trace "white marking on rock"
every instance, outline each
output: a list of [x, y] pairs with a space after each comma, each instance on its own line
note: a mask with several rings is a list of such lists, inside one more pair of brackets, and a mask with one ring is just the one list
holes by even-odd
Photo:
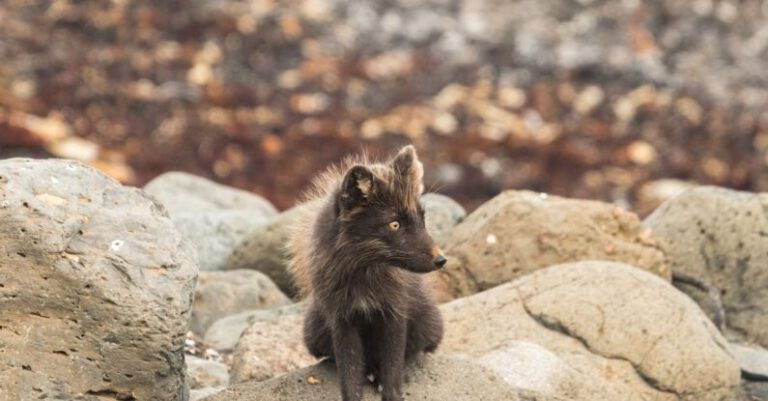
[[496, 235], [492, 234], [488, 234], [486, 238], [486, 242], [489, 244], [496, 244], [498, 241], [498, 239]]
[[112, 251], [119, 251], [122, 247], [124, 244], [124, 242], [125, 241], [117, 239], [119, 240], [115, 240], [111, 243], [110, 247]]

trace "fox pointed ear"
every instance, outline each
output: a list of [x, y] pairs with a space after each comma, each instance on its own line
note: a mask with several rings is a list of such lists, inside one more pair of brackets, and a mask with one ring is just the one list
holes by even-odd
[[375, 190], [375, 181], [372, 171], [367, 167], [360, 165], [355, 165], [347, 171], [343, 181], [339, 198], [342, 209], [351, 209], [357, 207], [363, 206], [369, 202]]
[[418, 189], [417, 189], [419, 194], [423, 188], [422, 180], [423, 178], [423, 166], [417, 155], [415, 147], [412, 145], [407, 145], [400, 150], [390, 163], [396, 173]]

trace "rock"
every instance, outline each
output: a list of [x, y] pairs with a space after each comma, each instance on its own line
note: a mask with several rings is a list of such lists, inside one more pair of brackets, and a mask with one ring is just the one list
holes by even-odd
[[276, 209], [266, 200], [258, 195], [219, 184], [202, 177], [182, 172], [168, 172], [157, 177], [145, 185], [144, 190], [155, 197], [165, 206], [173, 219], [180, 213], [191, 212], [197, 213], [227, 210], [244, 210], [249, 211], [254, 215], [269, 217], [277, 215]]
[[760, 381], [768, 381], [768, 350], [758, 347], [739, 344], [735, 343], [731, 343], [730, 348], [740, 365], [743, 376], [751, 380]]
[[239, 340], [242, 333], [256, 321], [274, 320], [286, 315], [299, 314], [303, 312], [305, 304], [302, 302], [272, 309], [260, 310], [250, 310], [233, 315], [227, 316], [215, 321], [206, 332], [204, 338], [206, 343], [217, 349], [233, 349]]
[[[658, 276], [622, 263], [602, 261], [588, 261], [560, 265], [537, 271], [515, 281], [467, 298], [458, 299], [441, 307], [446, 321], [446, 336], [439, 352], [460, 353], [477, 359], [514, 383], [529, 383], [529, 389], [576, 400], [695, 400], [700, 401], [733, 399], [739, 387], [739, 366], [728, 350], [728, 345], [713, 325], [692, 301]], [[523, 367], [509, 366], [524, 359], [531, 368], [526, 375]]]
[[174, 227], [163, 208], [140, 190], [126, 187], [81, 163], [61, 160], [11, 159], [0, 161], [0, 268], [0, 387], [10, 399], [73, 399], [80, 395], [92, 400], [102, 395], [114, 398], [132, 397], [138, 400], [187, 400], [183, 350], [197, 270], [194, 252]]
[[535, 343], [524, 341], [514, 341], [500, 348], [491, 351], [477, 359], [478, 363], [490, 369], [496, 373], [506, 382], [516, 387], [546, 394], [566, 393], [570, 390], [578, 387], [582, 379], [590, 379], [581, 375], [553, 352]]
[[251, 270], [232, 270], [228, 271], [220, 271], [200, 272], [194, 300], [190, 325], [190, 330], [201, 335], [205, 333], [211, 324], [222, 317], [253, 309], [268, 309], [290, 304], [291, 300], [281, 292], [270, 279], [260, 272]]
[[[735, 395], [739, 386], [739, 368], [724, 339], [693, 302], [661, 278], [637, 268], [616, 262], [588, 261], [561, 265], [539, 270], [513, 282], [440, 306], [446, 322], [446, 338], [437, 352], [470, 358], [493, 371], [509, 386], [532, 393], [578, 401], [609, 400], [638, 401], [694, 401], [725, 400]], [[278, 321], [256, 322], [242, 337], [234, 353], [232, 382], [260, 381], [313, 362], [302, 345], [300, 316], [283, 316]], [[234, 397], [237, 393], [225, 393]]]
[[200, 401], [205, 399], [224, 390], [226, 387], [207, 387], [209, 388], [195, 389], [190, 390], [190, 397], [189, 401]]
[[[442, 356], [426, 357], [408, 372], [404, 388], [405, 397], [409, 400], [438, 401], [450, 400], [455, 401], [520, 401], [526, 400], [547, 401], [566, 400], [558, 398], [539, 395], [513, 387], [488, 369], [467, 360]], [[235, 385], [205, 401], [323, 401], [340, 399], [340, 393], [336, 371], [332, 363], [326, 362], [263, 382], [252, 381]], [[379, 401], [382, 397], [374, 391], [373, 386], [367, 385], [364, 389], [363, 401]]]
[[643, 184], [638, 190], [637, 203], [634, 208], [640, 216], [647, 216], [659, 206], [666, 201], [690, 189], [694, 188], [698, 185], [692, 182], [675, 179], [660, 179]]
[[291, 314], [272, 320], [257, 321], [244, 331], [234, 350], [232, 357], [231, 382], [236, 383], [252, 380], [260, 381], [275, 377], [315, 363], [316, 359], [308, 353], [304, 345], [302, 337], [302, 328], [303, 316], [299, 314]]
[[235, 248], [253, 233], [268, 222], [268, 217], [246, 210], [222, 210], [224, 211], [201, 212], [178, 212], [173, 219], [178, 230], [190, 240], [198, 254], [202, 271], [222, 270], [228, 268], [227, 264]]
[[296, 291], [291, 274], [287, 271], [287, 262], [290, 258], [286, 244], [289, 238], [291, 226], [302, 211], [303, 206], [299, 205], [284, 212], [271, 219], [267, 224], [255, 230], [239, 244], [235, 248], [226, 264], [228, 269], [251, 269], [260, 271], [269, 276], [281, 290], [290, 296], [294, 296]]
[[421, 198], [421, 203], [425, 210], [426, 228], [435, 241], [442, 247], [444, 247], [451, 230], [455, 226], [463, 220], [466, 215], [464, 208], [452, 199], [446, 196], [434, 193], [426, 193]]
[[275, 208], [266, 200], [254, 194], [221, 185], [201, 177], [179, 172], [171, 172], [159, 176], [145, 186], [145, 190], [154, 196], [165, 205], [178, 229], [191, 241], [199, 256], [201, 270], [219, 270], [227, 268], [226, 264], [231, 256], [234, 248], [258, 228], [264, 225], [277, 214]]
[[226, 387], [229, 381], [229, 375], [227, 366], [221, 363], [189, 355], [185, 355], [190, 389], [197, 389], [221, 387]]
[[[768, 263], [768, 195], [747, 193], [712, 187], [700, 187], [686, 192], [666, 202], [645, 220], [644, 225], [652, 231], [667, 255], [672, 271], [696, 278], [715, 287], [720, 293], [725, 312], [727, 326], [744, 335], [748, 341], [768, 347]], [[706, 300], [697, 297], [698, 293], [684, 289], [705, 307]]]
[[663, 254], [647, 231], [643, 229], [637, 216], [612, 205], [595, 201], [568, 199], [525, 191], [506, 191], [479, 207], [452, 230], [446, 249], [450, 256], [447, 266], [435, 274], [441, 282], [440, 298], [463, 296], [487, 289], [514, 279], [538, 269], [560, 263], [584, 260], [607, 260], [623, 262], [649, 270], [669, 280], [670, 274]]
[[742, 398], [749, 401], [768, 401], [768, 382], [762, 381], [751, 381], [745, 380], [743, 383], [744, 394], [746, 398]]

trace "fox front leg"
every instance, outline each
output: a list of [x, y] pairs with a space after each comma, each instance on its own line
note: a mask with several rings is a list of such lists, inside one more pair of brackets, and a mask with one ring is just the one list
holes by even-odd
[[382, 401], [403, 401], [402, 390], [403, 375], [407, 333], [407, 325], [405, 319], [387, 319], [382, 322], [378, 331], [382, 334], [379, 341], [377, 349], [379, 356], [380, 383], [382, 387]]
[[358, 328], [345, 322], [341, 322], [336, 325], [332, 334], [336, 366], [340, 379], [341, 392], [343, 401], [360, 401], [362, 398], [362, 388], [364, 380], [364, 366], [363, 343]]

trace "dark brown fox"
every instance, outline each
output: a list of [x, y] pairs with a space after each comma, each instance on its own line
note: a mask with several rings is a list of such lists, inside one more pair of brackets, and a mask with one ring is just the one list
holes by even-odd
[[360, 401], [366, 376], [371, 376], [382, 388], [382, 400], [387, 401], [402, 401], [403, 366], [420, 352], [434, 352], [442, 339], [443, 325], [440, 313], [425, 289], [420, 274], [436, 270], [446, 264], [446, 259], [425, 229], [424, 211], [419, 202], [422, 186], [423, 167], [413, 146], [406, 146], [389, 162], [372, 164], [363, 159], [352, 159], [320, 176], [299, 220], [290, 244], [293, 257], [291, 267], [301, 291], [308, 299], [309, 304], [304, 323], [304, 341], [310, 352], [317, 358], [330, 358], [335, 362], [339, 374], [343, 401]]

